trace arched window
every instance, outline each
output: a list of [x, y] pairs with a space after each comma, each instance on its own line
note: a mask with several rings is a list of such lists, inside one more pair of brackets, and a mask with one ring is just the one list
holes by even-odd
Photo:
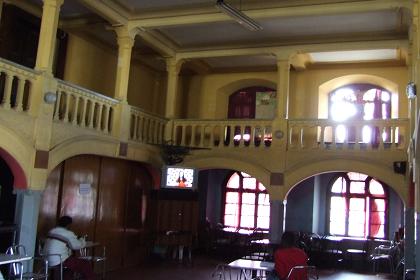
[[[368, 84], [354, 84], [339, 88], [330, 93], [329, 100], [329, 114], [331, 119], [338, 121], [344, 121], [349, 119], [362, 120], [387, 119], [391, 119], [391, 94], [383, 88]], [[381, 136], [384, 143], [389, 142], [392, 136], [389, 128], [385, 128], [380, 132], [378, 127], [372, 127], [367, 125], [362, 128], [360, 141], [364, 143], [369, 143], [378, 144]], [[344, 127], [344, 125], [338, 125], [335, 136], [338, 142], [354, 142], [356, 139], [356, 134], [355, 127]]]
[[385, 238], [386, 234], [385, 228], [387, 222], [386, 217], [388, 203], [386, 190], [381, 183], [369, 176], [361, 173], [348, 172], [341, 175], [334, 180], [330, 188], [329, 230], [329, 234], [358, 237], [364, 237]]
[[229, 178], [225, 187], [224, 212], [224, 226], [233, 229], [231, 230], [242, 229], [254, 229], [256, 228], [269, 230], [270, 212], [269, 196], [264, 185], [254, 178], [247, 174], [242, 172], [235, 172]]

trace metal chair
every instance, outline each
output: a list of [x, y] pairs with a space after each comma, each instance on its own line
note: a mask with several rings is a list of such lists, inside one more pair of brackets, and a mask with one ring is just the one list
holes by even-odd
[[[211, 275], [212, 280], [214, 278], [215, 278], [219, 280], [225, 280], [229, 279], [230, 280], [232, 279], [231, 274], [230, 268], [228, 265], [224, 264], [217, 264], [216, 268], [213, 271]], [[226, 276], [226, 274], [227, 272], [229, 277]]]
[[89, 248], [94, 248], [92, 247], [85, 247], [80, 249], [79, 251], [80, 255], [79, 258], [84, 259], [90, 261], [94, 264], [97, 263], [102, 262], [102, 279], [105, 279], [106, 273], [106, 247], [104, 246], [95, 246], [98, 247], [102, 247], [102, 254], [98, 256], [93, 255], [89, 254]]
[[319, 279], [318, 273], [316, 267], [314, 266], [294, 266], [289, 272], [285, 280], [304, 280], [309, 279], [307, 280], [315, 279]]
[[59, 264], [54, 266], [50, 266], [50, 262], [48, 268], [49, 272], [51, 272], [50, 275], [52, 275], [54, 280], [63, 280], [64, 267], [63, 266], [62, 259], [60, 254], [47, 254], [45, 253], [44, 248], [45, 240], [43, 239], [38, 239], [38, 254], [39, 256], [47, 259], [56, 258], [59, 260]]
[[[33, 257], [32, 260], [40, 262], [41, 268], [36, 272], [25, 272], [24, 266], [22, 262], [12, 263], [9, 269], [9, 279], [27, 279], [32, 280], [39, 279], [43, 279], [48, 280], [48, 259], [44, 257]], [[14, 245], [7, 248], [6, 254], [17, 255], [22, 255], [26, 256], [26, 248], [22, 245]]]
[[396, 255], [397, 246], [392, 246], [380, 245], [376, 247], [375, 247], [372, 254], [369, 256], [369, 260], [372, 261], [373, 265], [373, 273], [377, 272], [377, 270], [381, 262], [385, 262], [386, 263], [388, 268], [389, 268], [389, 273], [392, 274], [394, 273], [395, 253]]

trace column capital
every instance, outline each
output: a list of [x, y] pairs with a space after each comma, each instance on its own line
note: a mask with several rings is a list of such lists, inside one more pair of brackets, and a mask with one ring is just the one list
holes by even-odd
[[132, 48], [134, 44], [135, 40], [135, 36], [137, 35], [138, 31], [138, 29], [130, 29], [125, 25], [121, 25], [123, 26], [119, 26], [113, 27], [113, 29], [117, 36], [117, 40], [119, 47], [125, 47]]
[[178, 75], [181, 69], [182, 65], [184, 61], [183, 59], [176, 59], [175, 57], [171, 57], [166, 59], [166, 67], [168, 74], [174, 74]]
[[59, 6], [63, 5], [64, 1], [65, 0], [43, 0], [43, 5], [54, 6], [56, 7]]

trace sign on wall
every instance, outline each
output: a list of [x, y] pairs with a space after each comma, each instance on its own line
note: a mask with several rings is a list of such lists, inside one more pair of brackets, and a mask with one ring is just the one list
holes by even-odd
[[256, 107], [255, 118], [258, 119], [272, 119], [275, 117], [276, 105], [276, 92], [274, 91], [268, 91], [264, 92], [256, 92]]

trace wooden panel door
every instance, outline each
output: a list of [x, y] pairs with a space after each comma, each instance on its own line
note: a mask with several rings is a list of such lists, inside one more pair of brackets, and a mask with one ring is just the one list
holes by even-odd
[[[94, 234], [96, 205], [98, 186], [98, 182], [100, 158], [92, 155], [81, 155], [66, 160], [64, 164], [64, 170], [62, 192], [60, 210], [60, 216], [65, 215], [70, 215], [73, 219], [72, 229], [77, 234], [88, 234], [88, 239], [94, 238]], [[86, 184], [83, 186], [90, 186], [90, 189], [80, 192], [81, 184]]]
[[58, 200], [59, 196], [61, 179], [63, 167], [63, 163], [62, 163], [52, 170], [47, 179], [46, 187], [43, 192], [40, 205], [38, 224], [38, 238], [46, 238], [48, 231], [56, 225], [57, 217], [57, 211], [59, 202]]
[[125, 210], [126, 188], [128, 182], [129, 170], [129, 162], [121, 160], [108, 158], [103, 158], [101, 166], [100, 185], [96, 226], [96, 240], [103, 244], [107, 247], [107, 270], [115, 270], [121, 268], [123, 261], [123, 248]]

